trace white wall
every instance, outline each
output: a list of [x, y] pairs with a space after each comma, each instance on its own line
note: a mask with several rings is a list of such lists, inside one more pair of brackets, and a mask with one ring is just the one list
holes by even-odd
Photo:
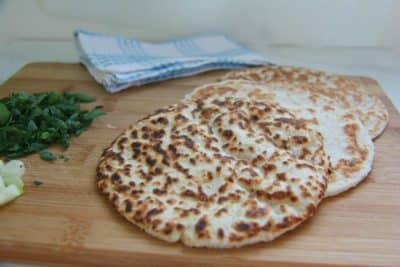
[[40, 42], [50, 40], [56, 43], [71, 40], [71, 34], [74, 29], [81, 28], [130, 36], [141, 39], [158, 40], [207, 31], [218, 31], [226, 33], [255, 48], [269, 46], [300, 46], [313, 47], [330, 46], [365, 47], [382, 47], [400, 50], [400, 1], [390, 0], [282, 0], [278, 1], [248, 0], [147, 0], [119, 1], [95, 0], [71, 0], [67, 1], [49, 0], [36, 1], [32, 0], [0, 0], [0, 46], [17, 46], [13, 49], [23, 54], [24, 46], [37, 45], [40, 53]]
[[0, 84], [23, 65], [32, 61], [78, 61], [72, 38], [73, 30], [80, 28], [107, 33], [123, 35], [145, 40], [162, 40], [179, 36], [203, 32], [218, 31], [228, 34], [265, 55], [274, 63], [298, 65], [349, 74], [370, 76], [379, 80], [399, 108], [400, 106], [400, 92], [397, 88], [400, 83], [400, 0], [139, 0], [122, 1], [98, 0], [0, 0]]
[[400, 110], [400, 74], [400, 0], [139, 0], [62, 0], [0, 0], [0, 84], [27, 62], [38, 61], [78, 61], [72, 38], [73, 30], [80, 28], [107, 33], [123, 35], [145, 40], [154, 41], [203, 32], [217, 31], [226, 33], [268, 57], [271, 62], [281, 64], [298, 65], [346, 74], [369, 76], [378, 80]]

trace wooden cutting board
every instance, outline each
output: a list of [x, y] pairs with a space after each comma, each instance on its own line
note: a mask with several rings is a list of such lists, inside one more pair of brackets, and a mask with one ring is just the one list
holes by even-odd
[[[0, 88], [0, 98], [19, 90], [31, 92], [54, 90], [80, 90], [97, 97], [98, 103], [104, 105], [107, 115], [96, 120], [92, 127], [78, 138], [73, 138], [70, 148], [64, 153], [70, 158], [69, 162], [58, 161], [51, 163], [40, 160], [36, 154], [23, 159], [27, 168], [25, 194], [19, 199], [0, 209], [0, 261], [12, 261], [61, 265], [130, 266], [290, 266], [400, 266], [400, 116], [376, 82], [367, 78], [354, 77], [383, 100], [390, 112], [390, 121], [385, 133], [376, 140], [376, 153], [373, 171], [366, 180], [355, 189], [336, 197], [325, 200], [314, 217], [299, 228], [270, 243], [254, 245], [239, 249], [214, 250], [210, 249], [192, 249], [179, 244], [169, 244], [149, 236], [124, 220], [98, 192], [95, 183], [95, 168], [102, 150], [127, 126], [155, 109], [174, 103], [195, 86], [216, 80], [223, 72], [214, 72], [135, 88], [113, 95], [106, 93], [79, 64], [35, 63], [26, 66]], [[34, 179], [44, 182], [41, 186], [33, 185]], [[59, 148], [53, 147], [53, 151], [60, 152]]]

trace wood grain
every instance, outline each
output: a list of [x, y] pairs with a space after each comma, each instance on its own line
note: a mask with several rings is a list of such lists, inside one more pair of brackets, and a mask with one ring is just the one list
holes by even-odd
[[[33, 92], [53, 90], [81, 90], [97, 97], [98, 103], [104, 105], [108, 115], [99, 118], [87, 132], [72, 140], [71, 147], [64, 153], [70, 158], [69, 162], [58, 161], [51, 163], [41, 161], [36, 154], [25, 158], [27, 173], [24, 179], [26, 184], [24, 196], [0, 209], [0, 260], [49, 264], [53, 265], [112, 266], [130, 265], [135, 266], [271, 266], [400, 266], [400, 156], [400, 116], [374, 80], [366, 78], [354, 78], [363, 83], [384, 101], [390, 111], [390, 122], [385, 132], [376, 142], [376, 154], [373, 170], [367, 179], [355, 189], [334, 198], [328, 199], [323, 202], [314, 218], [297, 229], [270, 243], [255, 245], [239, 249], [216, 250], [187, 248], [179, 244], [170, 244], [152, 238], [124, 220], [97, 191], [95, 184], [95, 168], [102, 150], [127, 126], [144, 115], [160, 107], [174, 103], [195, 86], [215, 80], [224, 73], [220, 71], [135, 88], [113, 95], [106, 93], [79, 64], [35, 63], [26, 66], [0, 88], [0, 97], [22, 90]], [[41, 180], [44, 184], [38, 187], [33, 184], [33, 180]], [[107, 124], [114, 125], [116, 129], [108, 128]], [[53, 147], [53, 151], [60, 151], [59, 147]]]

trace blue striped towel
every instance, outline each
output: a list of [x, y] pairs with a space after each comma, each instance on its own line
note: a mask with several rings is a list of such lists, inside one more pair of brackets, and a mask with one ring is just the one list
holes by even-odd
[[126, 88], [179, 77], [192, 75], [214, 69], [231, 69], [252, 66], [271, 65], [264, 57], [255, 53], [222, 34], [213, 34], [201, 35], [167, 41], [159, 43], [151, 43], [120, 37], [110, 36], [82, 30], [77, 30], [74, 35], [79, 54], [80, 60], [96, 80], [103, 85], [108, 92], [114, 93]]

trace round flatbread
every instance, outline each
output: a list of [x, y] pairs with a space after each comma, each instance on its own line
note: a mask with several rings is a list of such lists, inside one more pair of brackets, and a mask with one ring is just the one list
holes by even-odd
[[234, 79], [238, 79], [252, 81], [261, 83], [271, 87], [287, 87], [294, 86], [303, 90], [309, 91], [315, 94], [320, 94], [329, 98], [336, 100], [339, 108], [348, 110], [351, 113], [356, 115], [368, 131], [372, 139], [380, 135], [386, 127], [389, 118], [387, 109], [383, 103], [379, 98], [368, 93], [365, 89], [362, 84], [357, 83], [344, 76], [328, 74], [324, 72], [300, 67], [278, 66], [267, 66], [229, 72], [221, 80]]
[[142, 119], [125, 131], [104, 151], [97, 169], [98, 186], [116, 208], [125, 218], [151, 235], [169, 242], [181, 242], [188, 246], [225, 248], [236, 247], [273, 239], [292, 229], [313, 215], [324, 194], [326, 186], [325, 169], [313, 165], [276, 146], [254, 129], [251, 123], [244, 124], [239, 112], [233, 113], [221, 113], [213, 121], [204, 122], [194, 116], [200, 106], [194, 103], [179, 103]]
[[332, 196], [345, 191], [356, 185], [367, 176], [372, 167], [374, 150], [373, 144], [366, 130], [354, 115], [350, 113], [341, 112], [336, 107], [336, 102], [332, 99], [324, 96], [300, 89], [293, 86], [289, 89], [280, 87], [271, 88], [263, 85], [251, 82], [235, 80], [228, 81], [206, 85], [197, 88], [190, 94], [186, 96], [186, 99], [194, 101], [203, 101], [211, 103], [216, 99], [238, 97], [236, 98], [250, 99], [269, 103], [272, 101], [287, 109], [299, 119], [302, 119], [308, 123], [307, 127], [322, 133], [325, 151], [329, 158], [331, 172], [328, 178], [329, 180], [326, 196]]

